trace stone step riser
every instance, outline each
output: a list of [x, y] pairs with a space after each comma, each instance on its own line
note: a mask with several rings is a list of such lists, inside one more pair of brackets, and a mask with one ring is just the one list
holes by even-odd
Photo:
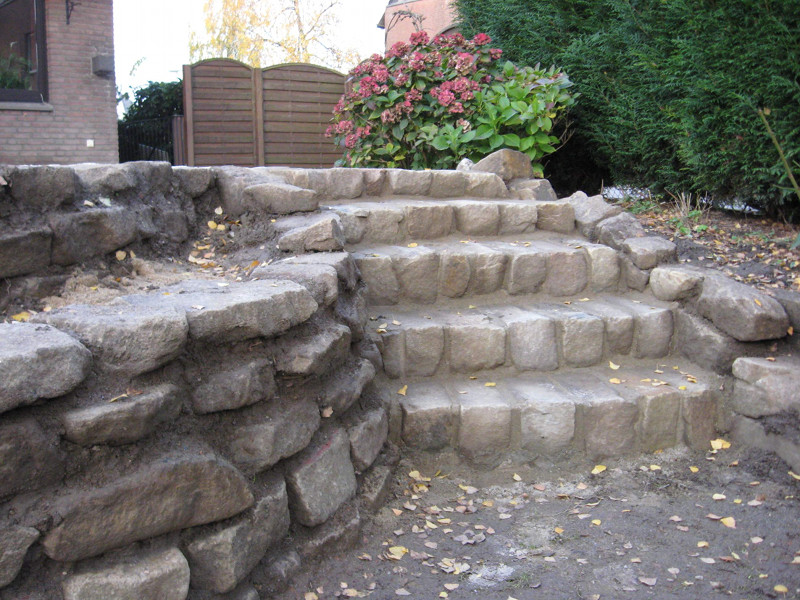
[[[385, 373], [391, 378], [408, 377], [429, 377], [439, 373], [471, 373], [484, 370], [506, 367], [516, 371], [551, 371], [561, 368], [585, 367], [600, 363], [603, 359], [617, 355], [629, 355], [635, 358], [661, 358], [669, 353], [674, 330], [672, 310], [642, 305], [631, 310], [629, 302], [627, 310], [604, 305], [587, 307], [593, 314], [564, 307], [531, 311], [509, 308], [466, 312], [462, 315], [437, 315], [429, 320], [395, 314], [386, 323], [380, 322], [374, 336], [382, 355]], [[379, 311], [384, 318], [388, 311]]]
[[354, 255], [368, 290], [368, 301], [372, 304], [395, 304], [404, 301], [430, 305], [441, 300], [489, 294], [500, 291], [513, 295], [545, 293], [552, 296], [563, 297], [582, 293], [616, 289], [620, 281], [620, 259], [615, 250], [606, 247], [576, 242], [573, 246], [546, 242], [522, 243], [491, 242], [486, 244], [429, 245], [412, 247], [382, 247], [361, 250]]
[[571, 234], [575, 228], [574, 208], [568, 202], [531, 202], [459, 200], [434, 202], [428, 201], [385, 201], [381, 204], [363, 203], [330, 206], [329, 209], [339, 216], [347, 243], [401, 243], [414, 240], [428, 240], [461, 234], [467, 236], [487, 236], [525, 234], [538, 230]]
[[575, 394], [547, 377], [531, 383], [509, 380], [490, 388], [476, 382], [443, 386], [436, 383], [412, 384], [400, 402], [393, 427], [406, 445], [417, 450], [433, 451], [449, 447], [457, 450], [466, 458], [477, 463], [491, 464], [506, 456], [513, 455], [527, 461], [540, 456], [563, 457], [565, 453], [578, 452], [596, 459], [657, 450], [683, 444], [695, 449], [704, 448], [713, 435], [718, 398], [716, 392], [700, 384], [685, 392], [669, 386], [647, 389], [645, 384], [616, 393], [597, 380]]

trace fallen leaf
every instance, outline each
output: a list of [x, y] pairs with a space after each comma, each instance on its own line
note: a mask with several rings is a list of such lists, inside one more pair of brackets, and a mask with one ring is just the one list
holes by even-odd
[[484, 384], [486, 388], [487, 387], [496, 387], [496, 383], [494, 382], [488, 382]]
[[613, 370], [618, 370], [620, 367], [621, 366], [614, 363], [611, 361], [609, 361], [609, 368]]
[[223, 213], [223, 208], [220, 206], [219, 206], [214, 209], [214, 213], [217, 215], [222, 215]]
[[731, 444], [727, 441], [721, 438], [710, 441], [712, 449], [717, 450], [730, 448]]
[[650, 471], [660, 471], [661, 469], [662, 468], [658, 465], [654, 465], [654, 464], [649, 466]]
[[387, 557], [396, 560], [401, 560], [404, 555], [408, 553], [408, 549], [403, 546], [393, 546], [387, 549]]
[[604, 465], [596, 465], [592, 471], [591, 470], [591, 474], [596, 475], [606, 470], [608, 468]]
[[708, 519], [717, 521], [722, 519], [723, 518], [719, 516], [712, 513], [710, 513], [705, 516], [708, 518]]
[[560, 535], [561, 534], [564, 532], [564, 529], [560, 527], [555, 527], [554, 529], [555, 533]]
[[699, 468], [695, 466], [690, 466], [689, 469], [692, 473], [696, 473], [699, 472]]
[[395, 508], [393, 508], [391, 509], [395, 516], [399, 516], [403, 514], [403, 511], [400, 510]]
[[411, 594], [409, 591], [404, 588], [400, 588], [396, 590], [395, 589], [395, 594], [399, 596], [410, 596]]
[[729, 528], [735, 529], [736, 527], [736, 523], [734, 518], [732, 517], [726, 517], [719, 520], [724, 525]]
[[700, 548], [705, 548], [709, 547], [709, 543], [706, 541], [701, 541], [697, 542], [697, 547]]
[[601, 520], [599, 519], [595, 519], [591, 521], [591, 524], [596, 526], [600, 526], [601, 524]]
[[512, 478], [513, 478], [514, 481], [522, 481], [521, 475], [520, 477], [517, 473], [514, 473]]
[[788, 593], [788, 589], [785, 585], [779, 584], [778, 584], [773, 587], [773, 589], [775, 592], [784, 594]]
[[445, 583], [444, 586], [447, 590], [452, 591], [453, 591], [459, 587], [459, 583]]
[[11, 316], [12, 320], [19, 322], [26, 322], [30, 319], [31, 315], [31, 313], [27, 311], [22, 311], [22, 312], [15, 314]]
[[682, 522], [682, 518], [676, 515], [669, 517], [669, 521], [674, 522]]
[[478, 489], [472, 486], [470, 486], [459, 484], [458, 487], [463, 490], [466, 494], [470, 495], [474, 494], [478, 492]]
[[512, 518], [512, 515], [508, 513], [500, 513], [498, 516], [499, 519], [503, 520]]
[[360, 560], [369, 561], [373, 560], [370, 554], [364, 553], [358, 556], [359, 561]]
[[763, 542], [763, 538], [756, 536], [750, 538], [751, 543], [755, 545], [759, 544], [759, 543]]
[[127, 257], [127, 253], [124, 251], [120, 250], [115, 253], [115, 258], [119, 261], [123, 261]]
[[796, 480], [800, 480], [800, 475], [795, 474], [793, 471], [789, 471], [788, 473], [790, 476]]
[[712, 499], [716, 501], [721, 501], [726, 499], [726, 495], [720, 493], [716, 493], [712, 495]]
[[321, 412], [321, 416], [324, 418], [329, 418], [332, 416], [333, 412], [333, 408], [331, 407], [325, 407]]
[[308, 592], [304, 594], [304, 600], [318, 600], [318, 598], [319, 598], [317, 594], [313, 592]]
[[657, 578], [651, 578], [639, 577], [639, 582], [643, 584], [644, 585], [651, 587], [655, 586], [657, 582]]
[[412, 242], [413, 243], [409, 243], [408, 246], [410, 248], [414, 248], [418, 247], [418, 243]]
[[218, 226], [216, 222], [212, 220], [211, 220], [207, 222], [207, 226], [211, 229], [213, 230], [217, 229]]
[[404, 396], [406, 396], [408, 388], [408, 385], [405, 385], [397, 391], [397, 394]]
[[715, 564], [715, 562], [716, 562], [714, 558], [706, 557], [701, 557], [700, 560], [705, 563], [708, 564]]
[[610, 378], [609, 381], [610, 383], [615, 384], [620, 384], [623, 382], [618, 378]]

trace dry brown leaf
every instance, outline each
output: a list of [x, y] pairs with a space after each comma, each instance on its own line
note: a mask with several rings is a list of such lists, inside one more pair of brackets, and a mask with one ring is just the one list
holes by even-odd
[[657, 578], [651, 578], [639, 577], [639, 582], [646, 586], [651, 587], [655, 586], [657, 582]]

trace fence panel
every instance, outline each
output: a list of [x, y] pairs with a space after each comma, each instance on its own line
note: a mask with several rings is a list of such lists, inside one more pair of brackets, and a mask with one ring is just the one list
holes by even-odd
[[211, 165], [329, 167], [342, 155], [323, 133], [331, 121], [332, 110], [344, 90], [345, 75], [326, 68], [308, 64], [285, 64], [259, 70], [229, 59], [214, 59], [184, 66], [184, 108], [187, 134], [186, 145], [187, 162], [191, 165]]

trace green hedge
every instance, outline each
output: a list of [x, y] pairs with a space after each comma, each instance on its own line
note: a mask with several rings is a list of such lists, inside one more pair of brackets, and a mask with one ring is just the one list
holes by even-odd
[[566, 70], [581, 96], [572, 112], [577, 135], [558, 153], [560, 166], [589, 158], [609, 171], [614, 183], [627, 183], [674, 191], [710, 192], [718, 200], [738, 197], [773, 214], [800, 218], [800, 207], [778, 155], [756, 111], [760, 107], [770, 108], [770, 123], [795, 169], [800, 174], [800, 0], [455, 0], [465, 35], [485, 30], [510, 59], [522, 64], [554, 64]]

